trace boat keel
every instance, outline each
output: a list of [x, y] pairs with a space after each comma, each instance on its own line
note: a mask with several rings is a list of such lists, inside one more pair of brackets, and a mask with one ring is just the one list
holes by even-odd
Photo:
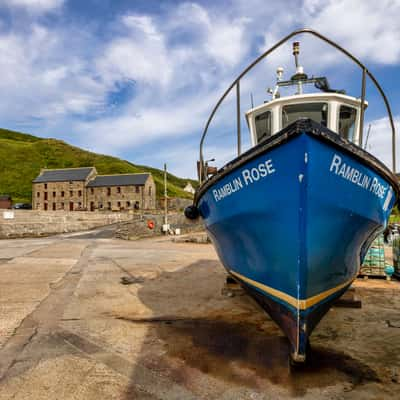
[[261, 307], [278, 325], [282, 330], [289, 340], [290, 344], [290, 359], [293, 364], [304, 364], [309, 356], [311, 347], [309, 338], [315, 327], [331, 307], [334, 301], [342, 295], [347, 290], [348, 286], [340, 290], [323, 302], [316, 305], [307, 310], [293, 311], [281, 303], [262, 293], [258, 290], [250, 285], [242, 281], [235, 276], [231, 276], [235, 281], [239, 282], [246, 291]]

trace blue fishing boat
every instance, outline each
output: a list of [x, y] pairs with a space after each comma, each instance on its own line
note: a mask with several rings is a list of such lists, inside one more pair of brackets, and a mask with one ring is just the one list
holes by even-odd
[[[395, 160], [395, 133], [392, 115], [386, 96], [377, 81], [364, 65], [352, 55], [334, 42], [311, 29], [301, 29], [290, 34], [260, 56], [236, 79], [219, 100], [207, 122], [201, 141], [198, 166], [200, 186], [195, 195], [194, 204], [185, 210], [186, 217], [194, 219], [200, 215], [222, 263], [231, 277], [241, 284], [273, 318], [290, 340], [292, 363], [305, 362], [311, 333], [335, 300], [343, 294], [356, 277], [364, 256], [371, 242], [387, 224], [390, 213], [398, 198], [399, 186], [394, 172]], [[271, 91], [272, 99], [245, 112], [253, 147], [241, 154], [240, 93], [240, 81], [257, 63], [294, 36], [305, 33], [310, 34], [328, 43], [354, 61], [362, 70], [362, 89], [360, 98], [350, 96], [341, 91], [331, 89], [325, 77], [309, 78], [299, 64], [299, 42], [293, 44], [296, 72], [289, 80], [283, 80], [283, 69], [278, 67], [276, 87]], [[203, 157], [203, 144], [209, 125], [222, 101], [235, 88], [237, 97], [237, 122], [238, 156], [219, 170], [209, 166]], [[366, 81], [367, 76], [371, 78], [386, 103], [392, 130], [393, 172], [371, 154], [362, 148]], [[284, 97], [279, 95], [282, 87], [294, 87], [297, 93]], [[319, 91], [315, 93], [303, 93], [303, 87], [312, 83]]]

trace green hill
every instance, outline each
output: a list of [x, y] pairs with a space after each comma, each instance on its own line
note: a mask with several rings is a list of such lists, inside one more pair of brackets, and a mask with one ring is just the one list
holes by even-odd
[[[163, 195], [163, 171], [155, 168], [134, 164], [118, 158], [94, 153], [72, 146], [60, 140], [52, 139], [45, 139], [22, 133], [6, 130], [0, 128], [0, 194], [8, 194], [12, 196], [14, 202], [31, 202], [31, 195], [32, 181], [39, 173], [42, 168], [67, 168], [95, 166], [99, 174], [109, 174], [130, 173], [151, 172], [156, 183], [158, 196]], [[168, 174], [168, 195], [172, 197], [178, 197], [191, 198], [190, 194], [182, 190], [189, 180], [193, 186], [197, 184], [195, 180], [184, 179]]]

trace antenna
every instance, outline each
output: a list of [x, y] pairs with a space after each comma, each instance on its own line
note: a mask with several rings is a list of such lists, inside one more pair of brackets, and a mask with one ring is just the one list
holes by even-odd
[[254, 108], [254, 105], [253, 94], [254, 93], [250, 92], [251, 106], [251, 108]]
[[297, 81], [298, 91], [296, 94], [302, 94], [303, 92], [303, 87], [302, 81], [303, 81], [308, 79], [307, 75], [304, 72], [303, 66], [299, 65], [299, 64], [300, 42], [294, 42], [293, 45], [293, 54], [295, 59], [296, 73], [291, 78], [292, 81]]
[[295, 59], [296, 73], [299, 66], [298, 61], [298, 56], [300, 52], [300, 42], [296, 41], [297, 42], [293, 42], [293, 54], [295, 58]]
[[371, 129], [371, 124], [369, 124], [367, 133], [366, 138], [366, 140], [364, 146], [364, 151], [367, 147], [367, 145]]

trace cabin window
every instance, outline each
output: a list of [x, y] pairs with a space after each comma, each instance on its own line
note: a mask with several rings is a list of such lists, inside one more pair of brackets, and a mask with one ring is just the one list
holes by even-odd
[[354, 141], [355, 127], [356, 122], [357, 110], [349, 106], [341, 105], [339, 112], [339, 126], [338, 133], [343, 137], [351, 141]]
[[257, 141], [258, 143], [267, 138], [271, 136], [272, 131], [271, 126], [272, 117], [270, 111], [266, 112], [256, 116], [255, 119], [256, 133], [257, 137]]
[[282, 107], [282, 128], [284, 128], [296, 121], [302, 118], [308, 118], [324, 126], [327, 126], [328, 109], [328, 105], [325, 103], [304, 103], [300, 104], [296, 104], [288, 105]]

